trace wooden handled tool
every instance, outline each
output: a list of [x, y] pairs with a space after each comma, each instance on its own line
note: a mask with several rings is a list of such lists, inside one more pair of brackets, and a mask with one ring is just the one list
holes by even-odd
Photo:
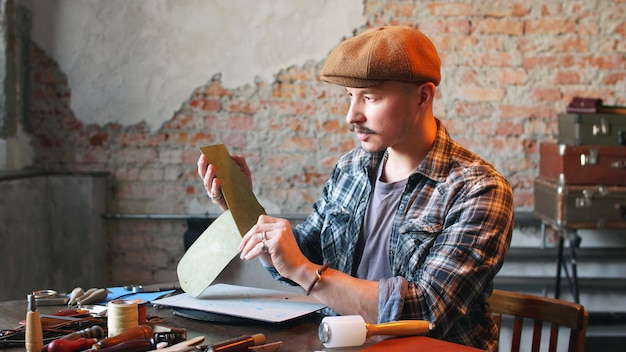
[[363, 344], [366, 338], [377, 335], [400, 336], [407, 336], [424, 334], [434, 329], [435, 324], [421, 320], [403, 320], [379, 324], [372, 324], [366, 323], [362, 317], [358, 315], [351, 315], [347, 316], [339, 316], [325, 317], [319, 325], [318, 334], [321, 341], [326, 348], [340, 347], [359, 346]]

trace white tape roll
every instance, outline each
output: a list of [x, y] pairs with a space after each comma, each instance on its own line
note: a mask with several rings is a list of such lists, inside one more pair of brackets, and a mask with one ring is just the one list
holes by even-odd
[[107, 319], [108, 337], [112, 337], [117, 335], [128, 329], [138, 325], [138, 300], [113, 300], [108, 303], [107, 308]]
[[357, 346], [362, 345], [365, 341], [367, 333], [366, 323], [362, 317], [358, 315], [350, 315], [346, 316], [331, 316], [323, 318], [320, 324], [318, 332], [321, 341], [326, 348]]

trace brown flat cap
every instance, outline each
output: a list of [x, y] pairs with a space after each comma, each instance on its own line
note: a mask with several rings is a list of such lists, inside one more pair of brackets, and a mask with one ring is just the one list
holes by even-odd
[[345, 40], [331, 51], [321, 71], [321, 80], [346, 87], [359, 88], [371, 87], [386, 81], [425, 82], [432, 82], [437, 86], [441, 80], [440, 67], [440, 59], [433, 43], [422, 33], [414, 28], [407, 26], [390, 26], [370, 29], [352, 38]]

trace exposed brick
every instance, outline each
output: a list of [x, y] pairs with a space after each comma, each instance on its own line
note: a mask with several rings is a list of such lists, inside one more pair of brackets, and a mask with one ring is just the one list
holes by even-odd
[[153, 149], [137, 148], [139, 149], [126, 149], [122, 150], [114, 151], [111, 156], [112, 160], [116, 162], [127, 163], [150, 163], [155, 161], [157, 157], [157, 151]]
[[502, 70], [496, 71], [496, 75], [499, 84], [504, 85], [521, 85], [526, 83], [528, 79], [528, 76], [526, 71], [522, 69], [504, 69]]
[[341, 123], [343, 122], [336, 120], [332, 120], [334, 121], [327, 121], [322, 124], [322, 128], [325, 132], [338, 133], [342, 133], [347, 131], [347, 127], [346, 126]]
[[581, 76], [579, 71], [558, 71], [557, 73], [556, 71], [553, 79], [553, 83], [559, 85], [577, 84], [581, 82]]
[[208, 97], [225, 97], [232, 96], [233, 94], [230, 90], [226, 89], [222, 86], [220, 82], [215, 82], [205, 87], [203, 94]]
[[[436, 45], [443, 62], [448, 62], [443, 58], [447, 56], [450, 55], [450, 51], [458, 50], [461, 48], [471, 48], [478, 44], [478, 38], [475, 36], [460, 35], [457, 33], [451, 33], [447, 34], [437, 35], [431, 36], [431, 39]], [[443, 65], [444, 68], [448, 66]]]
[[76, 161], [84, 163], [106, 163], [109, 161], [111, 153], [109, 150], [103, 149], [92, 149], [88, 150], [78, 151], [76, 154]]
[[186, 144], [188, 145], [200, 147], [208, 144], [215, 140], [216, 138], [214, 133], [198, 132], [199, 133], [194, 133], [188, 136], [187, 142]]
[[510, 136], [517, 136], [522, 135], [524, 131], [524, 127], [522, 124], [511, 122], [501, 122], [497, 124], [497, 127], [495, 133], [499, 135]]
[[294, 101], [272, 100], [268, 100], [261, 103], [264, 104], [275, 114], [284, 114], [307, 115], [314, 115], [317, 111], [317, 107], [312, 102], [300, 101]]
[[608, 85], [616, 85], [621, 84], [623, 89], [626, 84], [626, 73], [622, 72], [617, 72], [619, 73], [611, 73], [606, 75], [603, 80], [603, 84]]
[[182, 149], [178, 148], [180, 149], [174, 149], [160, 150], [158, 153], [158, 162], [162, 164], [177, 164], [182, 162], [182, 157], [183, 153]]
[[617, 34], [618, 34], [623, 37], [626, 37], [626, 22], [623, 22], [616, 27], [615, 32]]
[[534, 203], [534, 192], [529, 190], [520, 190], [522, 189], [514, 191], [514, 203], [515, 207], [523, 208], [526, 207], [532, 207]]
[[267, 162], [270, 167], [278, 169], [287, 169], [290, 165], [304, 163], [306, 160], [306, 156], [302, 154], [295, 154], [289, 153], [291, 154], [280, 154], [271, 156]]
[[302, 151], [312, 151], [316, 150], [317, 146], [315, 139], [307, 137], [299, 137], [296, 136], [292, 137], [287, 137], [282, 144], [281, 149], [285, 150]]
[[82, 122], [78, 120], [73, 117], [66, 117], [68, 116], [64, 117], [60, 120], [60, 127], [63, 128], [74, 131], [79, 131], [84, 127]]
[[529, 34], [538, 34], [555, 33], [559, 34], [568, 33], [572, 33], [576, 31], [576, 25], [574, 20], [568, 19], [549, 19], [529, 20], [525, 21], [525, 32]]
[[[490, 116], [493, 112], [493, 106], [483, 101], [479, 102], [459, 102], [456, 107], [456, 115], [464, 117], [472, 117], [485, 118]], [[461, 130], [468, 130], [464, 123], [468, 122], [465, 119], [461, 120], [456, 120], [450, 119], [446, 121], [446, 125], [448, 129], [452, 129], [455, 125], [460, 124], [464, 126], [459, 129]]]
[[626, 56], [618, 54], [614, 54], [612, 55], [596, 55], [582, 56], [577, 59], [578, 63], [583, 67], [591, 67], [604, 70], [622, 69], [626, 69]]
[[201, 128], [204, 126], [202, 118], [196, 115], [190, 114], [176, 114], [172, 120], [166, 122], [163, 127], [164, 130], [196, 130]]
[[227, 107], [227, 111], [232, 112], [244, 113], [249, 114], [253, 114], [259, 111], [261, 107], [257, 101], [243, 100], [245, 101], [238, 100], [229, 102]]
[[278, 98], [288, 98], [286, 99], [302, 98], [306, 97], [306, 92], [307, 90], [305, 86], [297, 84], [283, 83], [279, 83], [274, 85], [273, 93], [273, 97]]
[[549, 118], [553, 116], [550, 106], [537, 104], [529, 106], [530, 105], [519, 105], [501, 104], [499, 110], [500, 108], [500, 116], [503, 118], [525, 118], [532, 117]]
[[435, 40], [434, 38], [443, 33], [459, 34], [468, 35], [471, 31], [471, 24], [468, 19], [446, 18], [437, 20], [421, 21], [416, 28], [424, 32], [434, 40], [438, 50], [441, 50], [439, 39]]
[[513, 188], [529, 188], [533, 187], [535, 177], [533, 175], [521, 174], [516, 174], [508, 178], [509, 183], [510, 183]]
[[314, 79], [315, 75], [313, 71], [313, 67], [305, 67], [301, 68], [294, 66], [292, 66], [287, 69], [280, 72], [276, 75], [277, 82], [295, 82], [308, 81]]
[[89, 137], [89, 143], [90, 145], [95, 147], [97, 146], [101, 146], [105, 145], [108, 138], [108, 134], [104, 133], [100, 134], [94, 134]]
[[221, 143], [225, 144], [228, 148], [244, 148], [248, 145], [247, 138], [246, 134], [236, 133], [228, 133], [223, 136], [215, 141], [217, 143]]
[[302, 117], [290, 116], [287, 117], [272, 118], [269, 123], [269, 129], [276, 131], [282, 131], [286, 129], [295, 132], [308, 131], [311, 121]]
[[549, 4], [543, 4], [541, 8], [542, 17], [543, 16], [551, 16], [560, 15], [562, 12], [562, 3], [551, 3]]
[[507, 1], [503, 2], [474, 2], [479, 9], [479, 13], [484, 14], [485, 17], [494, 17], [498, 18], [515, 17], [522, 17], [528, 15], [530, 11], [530, 5], [520, 2], [514, 2]]
[[574, 56], [570, 54], [565, 54], [563, 55], [550, 55], [528, 56], [524, 57], [522, 61], [522, 67], [526, 69], [549, 68], [568, 68], [574, 66], [576, 60]]
[[195, 99], [190, 102], [190, 105], [193, 111], [200, 111], [204, 112], [219, 111], [221, 108], [221, 103], [219, 99], [203, 98], [205, 99]]
[[568, 52], [585, 53], [589, 51], [587, 40], [585, 38], [575, 37], [571, 37], [567, 38], [561, 38], [555, 39], [555, 43], [554, 47], [557, 52]]
[[444, 17], [451, 16], [470, 16], [475, 15], [476, 11], [473, 5], [468, 3], [453, 2], [455, 3], [436, 3], [426, 4], [432, 16], [440, 16]]
[[481, 20], [477, 20], [473, 22], [473, 27], [477, 34], [493, 34], [518, 35], [522, 35], [524, 31], [524, 24], [522, 21], [518, 21], [506, 19], [500, 19], [489, 18]]
[[395, 17], [413, 17], [415, 9], [413, 3], [406, 2], [404, 3], [394, 3], [385, 5], [385, 12], [390, 14]]
[[502, 101], [504, 94], [504, 90], [501, 88], [491, 88], [477, 87], [463, 87], [464, 99], [471, 101]]
[[241, 130], [246, 131], [253, 130], [255, 125], [254, 122], [254, 117], [249, 115], [235, 114], [231, 114], [226, 116], [218, 116], [212, 115], [208, 116], [205, 120], [207, 129], [212, 131], [219, 130]]
[[562, 97], [562, 93], [558, 87], [553, 87], [545, 88], [540, 87], [533, 89], [532, 97], [534, 101], [546, 101], [550, 102], [559, 101]]

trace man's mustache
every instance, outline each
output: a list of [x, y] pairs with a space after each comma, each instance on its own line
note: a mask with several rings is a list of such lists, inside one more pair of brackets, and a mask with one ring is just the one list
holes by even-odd
[[349, 126], [350, 132], [355, 132], [371, 134], [375, 133], [374, 131], [364, 126], [363, 126], [356, 124], [352, 124]]

